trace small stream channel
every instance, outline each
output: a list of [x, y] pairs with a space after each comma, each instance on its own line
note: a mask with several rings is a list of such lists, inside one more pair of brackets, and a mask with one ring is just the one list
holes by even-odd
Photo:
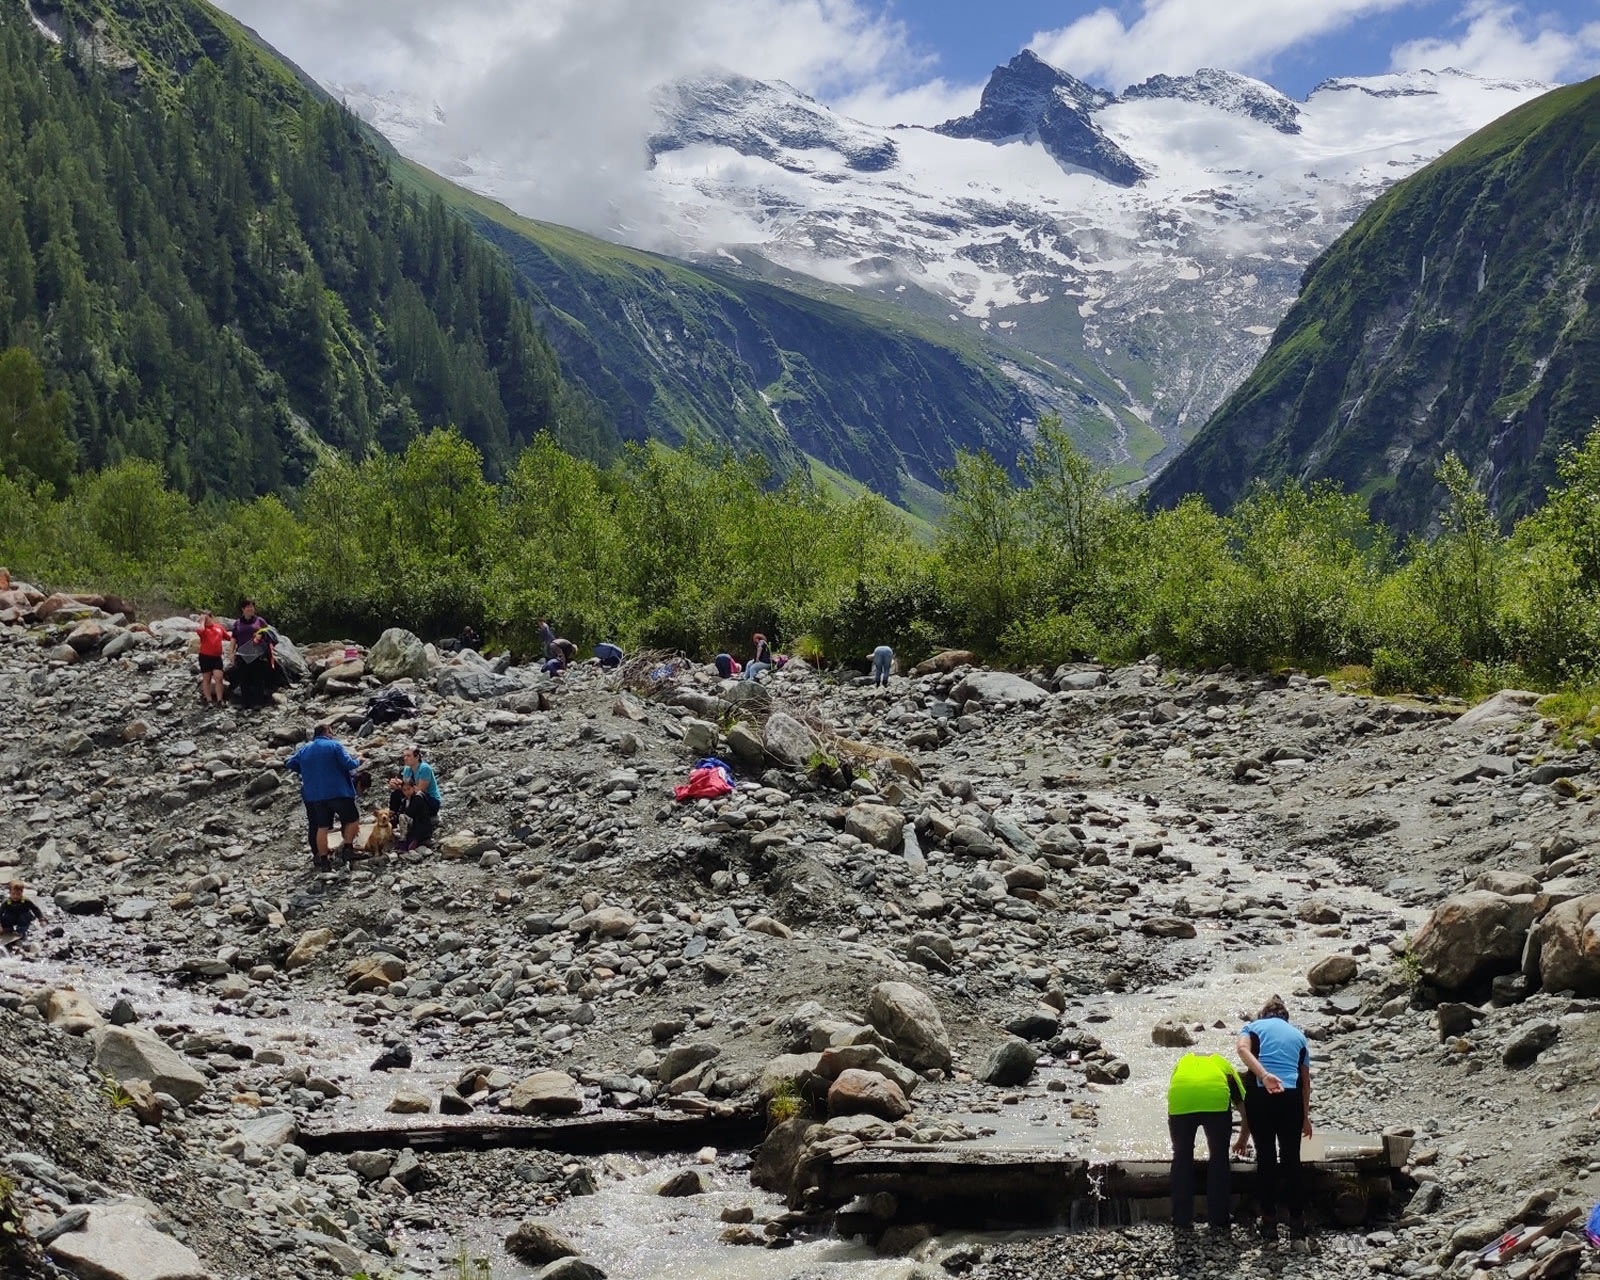
[[[1248, 946], [1230, 938], [1236, 924], [1218, 904], [1245, 896], [1293, 903], [1311, 894], [1306, 881], [1317, 880], [1316, 896], [1350, 917], [1415, 926], [1416, 916], [1374, 892], [1338, 884], [1339, 868], [1313, 855], [1288, 872], [1237, 856], [1226, 837], [1235, 817], [1209, 814], [1214, 829], [1208, 840], [1169, 820], [1175, 815], [1111, 795], [1094, 795], [1091, 801], [1125, 820], [1119, 834], [1134, 839], [1160, 836], [1169, 852], [1190, 860], [1194, 872], [1180, 886], [1199, 930], [1194, 973], [1150, 991], [1094, 997], [1068, 1010], [1132, 1068], [1127, 1083], [1092, 1090], [1098, 1117], [1088, 1125], [1071, 1120], [1067, 1098], [1084, 1096], [1075, 1085], [1062, 1094], [1046, 1091], [1052, 1075], [1075, 1081], [1078, 1072], [1067, 1065], [1043, 1067], [1015, 1105], [971, 1115], [955, 1112], [988, 1148], [1066, 1148], [1109, 1158], [1166, 1158], [1165, 1089], [1179, 1050], [1152, 1045], [1151, 1027], [1168, 1018], [1198, 1028], [1198, 1047], [1232, 1056], [1239, 1022], [1274, 992], [1293, 999], [1311, 962], [1350, 944], [1304, 925], [1282, 929], [1280, 941]], [[803, 1241], [779, 1250], [721, 1243], [723, 1209], [753, 1207], [755, 1231], [783, 1209], [777, 1198], [753, 1189], [744, 1174], [709, 1164], [713, 1190], [704, 1196], [666, 1200], [655, 1193], [667, 1174], [695, 1162], [690, 1155], [615, 1160], [596, 1170], [597, 1194], [570, 1199], [545, 1216], [615, 1280], [791, 1280], [823, 1274], [845, 1280], [904, 1280], [912, 1265], [836, 1239]], [[87, 958], [62, 962], [14, 952], [0, 960], [4, 984], [22, 992], [47, 984], [70, 985], [87, 994], [102, 1011], [125, 996], [152, 1021], [182, 1024], [282, 1049], [290, 1062], [346, 1082], [352, 1102], [340, 1105], [340, 1122], [378, 1118], [398, 1081], [368, 1072], [373, 1043], [354, 1034], [338, 1002], [297, 1002], [287, 982], [266, 988], [286, 1007], [282, 1018], [233, 1015], [206, 986], [173, 989], [134, 961], [118, 969], [97, 967], [87, 956], [142, 953], [142, 941], [106, 917], [58, 917]], [[460, 1249], [490, 1259], [494, 1280], [520, 1280], [535, 1273], [507, 1258], [501, 1243], [514, 1222], [481, 1220], [454, 1237], [432, 1232], [403, 1243], [403, 1261], [426, 1270], [430, 1255], [440, 1265]], [[435, 1092], [455, 1084], [460, 1064], [421, 1059], [405, 1077], [406, 1085]]]

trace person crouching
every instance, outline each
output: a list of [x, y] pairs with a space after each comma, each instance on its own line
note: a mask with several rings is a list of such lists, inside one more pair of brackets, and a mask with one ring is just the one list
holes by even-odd
[[437, 817], [442, 804], [442, 798], [432, 766], [423, 760], [421, 747], [411, 746], [402, 752], [402, 769], [399, 775], [390, 778], [390, 808], [395, 815], [404, 814], [408, 819], [406, 839], [396, 847], [401, 851], [410, 851], [431, 843]]

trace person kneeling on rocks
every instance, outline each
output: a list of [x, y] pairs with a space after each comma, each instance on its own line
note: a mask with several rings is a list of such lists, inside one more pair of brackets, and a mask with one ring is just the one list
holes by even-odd
[[331, 868], [330, 833], [336, 821], [340, 824], [344, 849], [352, 849], [359, 831], [359, 813], [356, 801], [355, 775], [362, 766], [362, 761], [335, 739], [330, 724], [316, 725], [313, 740], [296, 750], [285, 762], [285, 767], [300, 776], [302, 795], [310, 826], [314, 833], [314, 866], [320, 870]]
[[1173, 1148], [1171, 1179], [1172, 1224], [1179, 1231], [1191, 1230], [1194, 1220], [1195, 1172], [1195, 1139], [1200, 1129], [1205, 1132], [1208, 1160], [1205, 1192], [1208, 1222], [1213, 1238], [1225, 1236], [1230, 1228], [1230, 1182], [1229, 1143], [1232, 1109], [1237, 1108], [1243, 1117], [1239, 1139], [1240, 1150], [1250, 1141], [1250, 1123], [1245, 1111], [1244, 1085], [1236, 1069], [1221, 1055], [1205, 1052], [1185, 1053], [1173, 1069], [1168, 1092], [1169, 1130]]
[[29, 930], [34, 922], [43, 922], [44, 916], [39, 907], [25, 896], [25, 886], [22, 881], [10, 881], [8, 898], [0, 906], [0, 933], [14, 934], [19, 941], [25, 941]]
[[442, 798], [432, 766], [424, 761], [421, 747], [411, 746], [402, 752], [402, 770], [398, 776], [390, 778], [390, 809], [394, 815], [404, 814], [409, 820], [405, 841], [397, 846], [401, 851], [410, 851], [431, 842], [437, 816], [441, 808]]

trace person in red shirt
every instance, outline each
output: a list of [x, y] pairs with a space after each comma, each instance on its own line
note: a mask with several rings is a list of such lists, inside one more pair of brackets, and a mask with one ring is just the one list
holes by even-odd
[[211, 612], [203, 612], [200, 617], [197, 629], [199, 637], [199, 662], [201, 677], [201, 694], [203, 701], [210, 705], [222, 706], [225, 698], [223, 647], [228, 635], [227, 629], [221, 626]]

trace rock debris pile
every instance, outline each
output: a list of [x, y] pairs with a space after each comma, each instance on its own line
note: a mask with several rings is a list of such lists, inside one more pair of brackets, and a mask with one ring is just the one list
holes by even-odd
[[[1184, 1045], [1229, 1049], [1232, 1028], [1279, 987], [1314, 1041], [1318, 1126], [1415, 1137], [1396, 1217], [1320, 1240], [1312, 1274], [1455, 1275], [1506, 1226], [1600, 1197], [1600, 1119], [1592, 1068], [1600, 1034], [1590, 750], [1563, 747], [1520, 694], [1475, 708], [1350, 696], [1308, 677], [1073, 667], [1027, 677], [981, 670], [954, 654], [880, 690], [791, 664], [759, 685], [673, 667], [640, 682], [579, 665], [558, 679], [391, 633], [367, 653], [342, 643], [285, 647], [302, 678], [261, 713], [200, 704], [187, 619], [135, 623], [121, 603], [14, 596], [0, 601], [0, 876], [23, 878], [49, 919], [0, 960], [0, 1053], [10, 1064], [0, 1146], [14, 1211], [46, 1252], [15, 1264], [81, 1275], [182, 1278], [429, 1273], [459, 1240], [493, 1238], [494, 1266], [554, 1277], [616, 1273], [602, 1234], [560, 1229], [562, 1207], [628, 1179], [658, 1178], [662, 1195], [719, 1204], [721, 1249], [793, 1243], [826, 1222], [818, 1165], [884, 1140], [960, 1147], [1016, 1136], [1087, 1153], [1132, 1131], [1160, 1135], [1163, 1073]], [[326, 719], [382, 780], [415, 743], [437, 770], [445, 795], [435, 846], [312, 875], [302, 806], [283, 757]], [[324, 1149], [317, 1135], [405, 1124], [666, 1115], [752, 1120], [752, 1143], [666, 1160], [519, 1150]], [[885, 1220], [869, 1233], [925, 1274], [1169, 1275], [1178, 1244], [1149, 1227], [997, 1245]], [[671, 789], [707, 754], [730, 762], [740, 786], [724, 799], [674, 803]], [[417, 715], [385, 724], [367, 713], [382, 688], [404, 690]], [[1578, 1260], [1557, 1232], [1531, 1256], [1551, 1277]], [[145, 1271], [106, 1241], [148, 1240]], [[1236, 1272], [1274, 1263], [1240, 1244]]]

